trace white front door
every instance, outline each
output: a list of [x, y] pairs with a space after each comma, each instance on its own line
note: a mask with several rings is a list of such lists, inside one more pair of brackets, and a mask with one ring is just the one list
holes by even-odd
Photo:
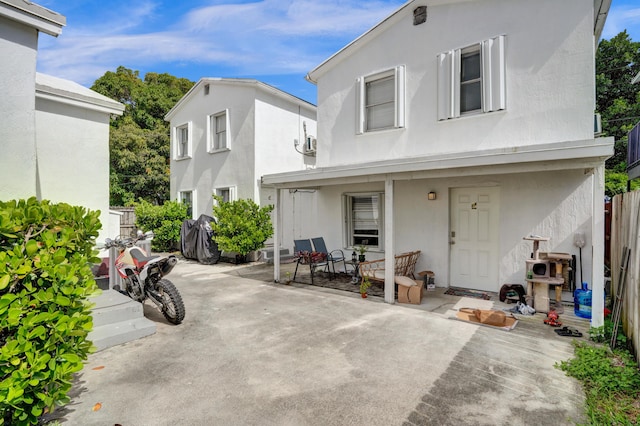
[[477, 188], [455, 188], [451, 190], [450, 204], [450, 269], [450, 286], [495, 292], [499, 290], [498, 275], [499, 199], [500, 193], [498, 187], [481, 187]]

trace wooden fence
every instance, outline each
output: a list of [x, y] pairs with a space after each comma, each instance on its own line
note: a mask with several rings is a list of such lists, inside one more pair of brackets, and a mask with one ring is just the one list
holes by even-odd
[[120, 236], [124, 237], [128, 237], [135, 234], [136, 231], [134, 207], [110, 207], [111, 210], [114, 210], [122, 213], [120, 220]]
[[[615, 296], [620, 294], [620, 289], [624, 289], [622, 300], [622, 327], [626, 336], [631, 342], [636, 355], [640, 354], [640, 282], [639, 278], [640, 270], [640, 236], [639, 232], [640, 220], [640, 190], [617, 195], [612, 199], [611, 246], [611, 262], [612, 298], [615, 302]], [[626, 268], [626, 279], [621, 282], [623, 261], [623, 252], [625, 247], [630, 250], [629, 262]]]

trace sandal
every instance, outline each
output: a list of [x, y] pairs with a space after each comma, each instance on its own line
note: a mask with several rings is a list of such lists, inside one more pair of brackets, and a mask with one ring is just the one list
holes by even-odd
[[561, 329], [558, 329], [554, 330], [559, 336], [574, 337], [582, 337], [583, 335], [581, 332], [576, 329], [571, 327], [566, 326]]

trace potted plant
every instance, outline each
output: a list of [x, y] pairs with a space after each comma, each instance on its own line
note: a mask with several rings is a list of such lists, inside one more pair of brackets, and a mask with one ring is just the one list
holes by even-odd
[[371, 283], [368, 277], [364, 277], [360, 285], [360, 291], [362, 298], [367, 298], [367, 291], [368, 289], [371, 285]]
[[356, 247], [356, 250], [359, 254], [358, 258], [359, 262], [364, 262], [365, 260], [365, 253], [366, 253], [368, 249], [367, 246], [361, 245], [360, 245]]

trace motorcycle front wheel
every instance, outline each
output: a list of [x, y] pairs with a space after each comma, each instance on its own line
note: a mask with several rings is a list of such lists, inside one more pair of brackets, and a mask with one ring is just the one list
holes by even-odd
[[158, 293], [161, 295], [162, 309], [162, 313], [169, 322], [176, 325], [181, 323], [185, 316], [185, 308], [180, 294], [172, 282], [166, 279], [161, 279], [156, 284]]

